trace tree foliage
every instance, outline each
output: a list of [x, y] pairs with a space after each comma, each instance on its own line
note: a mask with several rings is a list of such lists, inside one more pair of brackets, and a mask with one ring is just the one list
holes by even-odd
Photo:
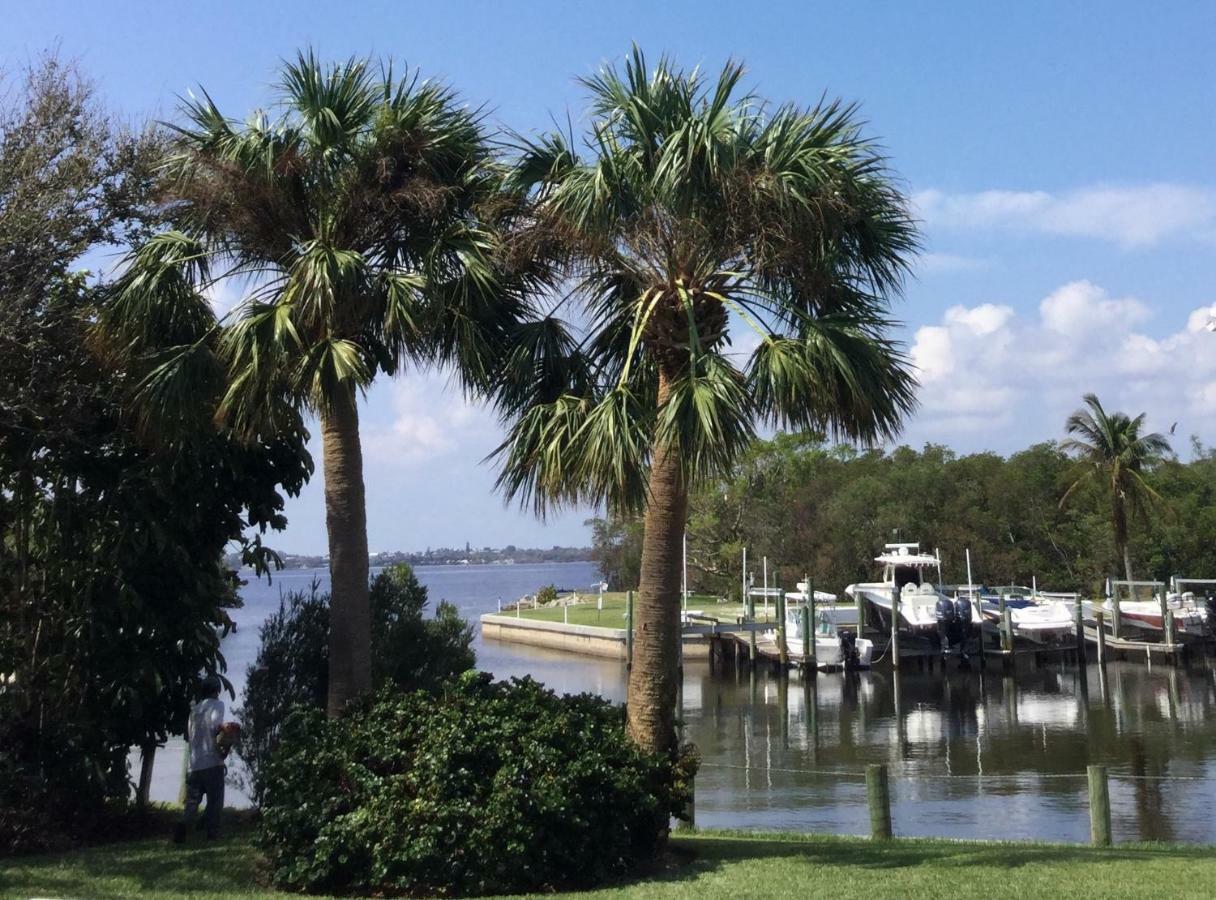
[[[243, 706], [235, 712], [243, 728], [239, 753], [246, 769], [237, 778], [257, 803], [264, 797], [264, 770], [277, 747], [284, 724], [294, 708], [324, 709], [328, 692], [328, 649], [330, 622], [330, 598], [315, 581], [308, 592], [291, 592], [281, 597], [279, 609], [262, 624], [257, 658], [248, 668]], [[372, 580], [369, 591], [372, 613], [372, 670], [376, 686], [392, 685], [402, 690], [435, 690], [453, 677], [474, 667], [473, 632], [452, 604], [441, 600], [433, 617], [426, 616], [427, 591], [406, 563], [388, 567]]]
[[[1039, 443], [1005, 457], [991, 453], [958, 454], [940, 445], [867, 452], [829, 443], [820, 436], [781, 434], [753, 446], [732, 476], [708, 484], [692, 496], [688, 534], [689, 581], [693, 588], [736, 597], [740, 588], [742, 548], [748, 547], [750, 568], [759, 579], [761, 557], [768, 556], [770, 575], [788, 587], [809, 573], [819, 589], [839, 592], [846, 584], [874, 577], [873, 558], [887, 541], [920, 541], [923, 548], [941, 548], [945, 579], [960, 583], [966, 580], [965, 550], [970, 548], [974, 579], [992, 584], [1029, 583], [1034, 576], [1042, 588], [1099, 593], [1104, 579], [1122, 570], [1123, 561], [1110, 526], [1110, 497], [1105, 482], [1088, 478], [1078, 485], [1079, 465], [1060, 443]], [[1196, 444], [1190, 463], [1166, 458], [1140, 472], [1146, 486], [1161, 498], [1140, 529], [1129, 534], [1129, 551], [1144, 577], [1166, 580], [1169, 576], [1216, 577], [1216, 551], [1205, 537], [1216, 524], [1216, 452]], [[604, 547], [596, 540], [602, 572], [636, 571], [641, 552], [637, 544]], [[615, 535], [637, 527], [633, 519], [607, 518], [596, 520], [593, 535]], [[637, 587], [636, 574], [620, 588]]]
[[560, 696], [529, 679], [494, 683], [486, 673], [469, 673], [436, 693], [385, 691], [336, 720], [304, 710], [289, 721], [280, 751], [269, 767], [259, 838], [275, 885], [286, 890], [383, 896], [467, 896], [502, 893], [546, 893], [566, 887], [588, 887], [629, 872], [638, 865], [653, 860], [660, 846], [656, 838], [672, 816], [682, 814], [695, 759], [674, 763], [662, 756], [644, 753], [624, 736], [622, 708], [590, 694]]
[[283, 525], [281, 490], [298, 491], [309, 466], [301, 441], [286, 435], [277, 440], [245, 442], [185, 423], [138, 422], [124, 403], [140, 373], [94, 351], [91, 327], [112, 301], [109, 284], [76, 270], [83, 254], [140, 234], [155, 224], [150, 173], [159, 146], [155, 135], [127, 132], [112, 123], [74, 68], [50, 57], [31, 70], [0, 119], [0, 533], [0, 844], [32, 846], [49, 837], [65, 840], [89, 827], [107, 798], [127, 798], [127, 756], [130, 746], [154, 747], [182, 728], [199, 671], [223, 671], [218, 641], [228, 621], [225, 609], [238, 604], [235, 576], [220, 564], [226, 544], [241, 540], [248, 563], [266, 566], [259, 533]]

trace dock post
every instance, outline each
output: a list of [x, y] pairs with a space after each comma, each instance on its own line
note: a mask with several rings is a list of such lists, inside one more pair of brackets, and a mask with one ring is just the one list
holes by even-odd
[[812, 673], [817, 675], [817, 651], [814, 636], [816, 625], [816, 603], [813, 583], [808, 574], [805, 578], [807, 585], [807, 617], [809, 621], [809, 629], [807, 633], [809, 637], [809, 660]]
[[1172, 648], [1175, 643], [1175, 638], [1174, 619], [1172, 611], [1168, 608], [1167, 592], [1165, 584], [1163, 582], [1160, 598], [1160, 605], [1162, 616], [1162, 622], [1164, 633], [1164, 639], [1167, 646]]
[[889, 648], [892, 658], [892, 666], [895, 671], [900, 668], [899, 628], [900, 610], [899, 588], [892, 587], [891, 622], [891, 636]]
[[809, 608], [804, 606], [800, 612], [800, 627], [802, 635], [802, 652], [804, 659], [804, 663], [808, 664], [812, 663], [813, 644], [812, 637], [810, 633], [810, 621]]
[[1104, 667], [1106, 662], [1106, 644], [1104, 622], [1104, 616], [1101, 610], [1095, 612], [1096, 626], [1097, 648], [1098, 661], [1100, 666]]
[[890, 807], [888, 773], [887, 766], [880, 764], [870, 764], [866, 770], [866, 785], [871, 827], [871, 837], [875, 840], [885, 840], [892, 838], [892, 825]]
[[1014, 646], [1014, 639], [1012, 625], [1012, 616], [1010, 607], [1004, 606], [1001, 613], [1002, 623], [1001, 622], [1002, 634], [1002, 649], [1012, 653]]
[[1108, 847], [1112, 844], [1111, 827], [1111, 817], [1107, 768], [1103, 765], [1089, 765], [1087, 769], [1091, 835], [1091, 844], [1100, 847]]
[[1080, 592], [1076, 595], [1074, 619], [1076, 650], [1079, 679], [1082, 691], [1087, 693], [1087, 676], [1086, 643], [1084, 630], [1083, 603]]
[[785, 612], [785, 603], [783, 594], [779, 593], [776, 599], [776, 611], [778, 618], [778, 654], [782, 677], [786, 675], [789, 662], [787, 640], [787, 634]]
[[1108, 599], [1111, 603], [1112, 621], [1112, 635], [1117, 641], [1121, 636], [1121, 620], [1120, 599], [1117, 592], [1113, 587], [1110, 579], [1107, 580]]
[[626, 656], [627, 668], [631, 668], [633, 657], [633, 645], [634, 641], [633, 630], [633, 622], [634, 618], [633, 613], [634, 606], [633, 591], [626, 591]]

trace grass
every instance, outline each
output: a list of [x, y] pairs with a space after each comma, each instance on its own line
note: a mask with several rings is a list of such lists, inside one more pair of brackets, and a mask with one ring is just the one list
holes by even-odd
[[[573, 625], [592, 626], [621, 629], [625, 627], [626, 598], [623, 592], [604, 593], [603, 610], [597, 609], [597, 596], [593, 594], [579, 594], [581, 602], [564, 608], [559, 606], [530, 609], [526, 607], [520, 611], [520, 617], [529, 620], [551, 622], [567, 622]], [[735, 603], [720, 603], [717, 597], [706, 595], [689, 595], [688, 608], [727, 621], [732, 621], [743, 612], [743, 605]], [[764, 620], [763, 605], [757, 602], [757, 617]], [[515, 616], [514, 610], [504, 610], [501, 615]], [[770, 616], [774, 609], [770, 603]]]
[[[979, 895], [989, 898], [1034, 898], [1067, 894], [1071, 898], [1211, 897], [1216, 878], [1216, 862], [1210, 847], [1163, 845], [1123, 845], [1104, 851], [1083, 846], [903, 839], [880, 843], [857, 838], [735, 832], [703, 832], [675, 838], [669, 863], [646, 877], [582, 894], [558, 894], [545, 896], [673, 900], [749, 897], [860, 897], [955, 898]], [[165, 839], [143, 840], [86, 849], [54, 856], [20, 858], [0, 864], [0, 897], [58, 897], [243, 898], [284, 896], [258, 886], [259, 857], [250, 845], [251, 822], [241, 817], [223, 840], [211, 844], [195, 838], [184, 847], [173, 846]]]

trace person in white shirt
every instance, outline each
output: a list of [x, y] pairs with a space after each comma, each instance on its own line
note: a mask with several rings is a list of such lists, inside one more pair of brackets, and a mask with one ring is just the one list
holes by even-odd
[[209, 675], [202, 681], [203, 698], [193, 708], [189, 716], [187, 732], [187, 751], [189, 755], [186, 801], [182, 820], [176, 826], [174, 836], [175, 843], [183, 843], [189, 827], [194, 820], [203, 797], [207, 797], [204, 820], [208, 839], [218, 837], [220, 815], [223, 805], [226, 767], [223, 756], [217, 746], [216, 737], [223, 723], [225, 708], [219, 696], [223, 684], [217, 675]]

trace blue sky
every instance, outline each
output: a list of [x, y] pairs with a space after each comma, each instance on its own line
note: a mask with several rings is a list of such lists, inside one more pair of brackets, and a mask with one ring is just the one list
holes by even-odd
[[[730, 56], [746, 61], [751, 85], [772, 100], [811, 104], [823, 94], [857, 101], [903, 179], [923, 221], [927, 252], [896, 311], [922, 379], [921, 410], [907, 427], [904, 440], [1006, 452], [1059, 434], [1065, 415], [1092, 389], [1111, 407], [1148, 412], [1150, 425], [1163, 431], [1178, 421], [1176, 445], [1185, 453], [1189, 434], [1216, 442], [1216, 335], [1201, 329], [1216, 298], [1216, 31], [1216, 3], [765, 3], [453, 3], [1, 3], [0, 60], [9, 73], [50, 45], [82, 63], [109, 105], [131, 118], [172, 117], [176, 96], [201, 83], [230, 115], [242, 116], [267, 100], [278, 60], [309, 44], [330, 59], [368, 53], [403, 61], [451, 82], [474, 105], [486, 104], [493, 120], [526, 132], [581, 113], [583, 99], [573, 78], [622, 57], [633, 40], [653, 55], [668, 50], [684, 64], [716, 68]], [[492, 492], [493, 470], [479, 462], [497, 441], [496, 425], [479, 409], [467, 405], [435, 374], [413, 373], [374, 388], [364, 409], [370, 540], [373, 550], [452, 545], [545, 545], [584, 542], [583, 510], [542, 522], [505, 506]], [[275, 542], [294, 551], [324, 550], [320, 477], [289, 508], [290, 532]]]

